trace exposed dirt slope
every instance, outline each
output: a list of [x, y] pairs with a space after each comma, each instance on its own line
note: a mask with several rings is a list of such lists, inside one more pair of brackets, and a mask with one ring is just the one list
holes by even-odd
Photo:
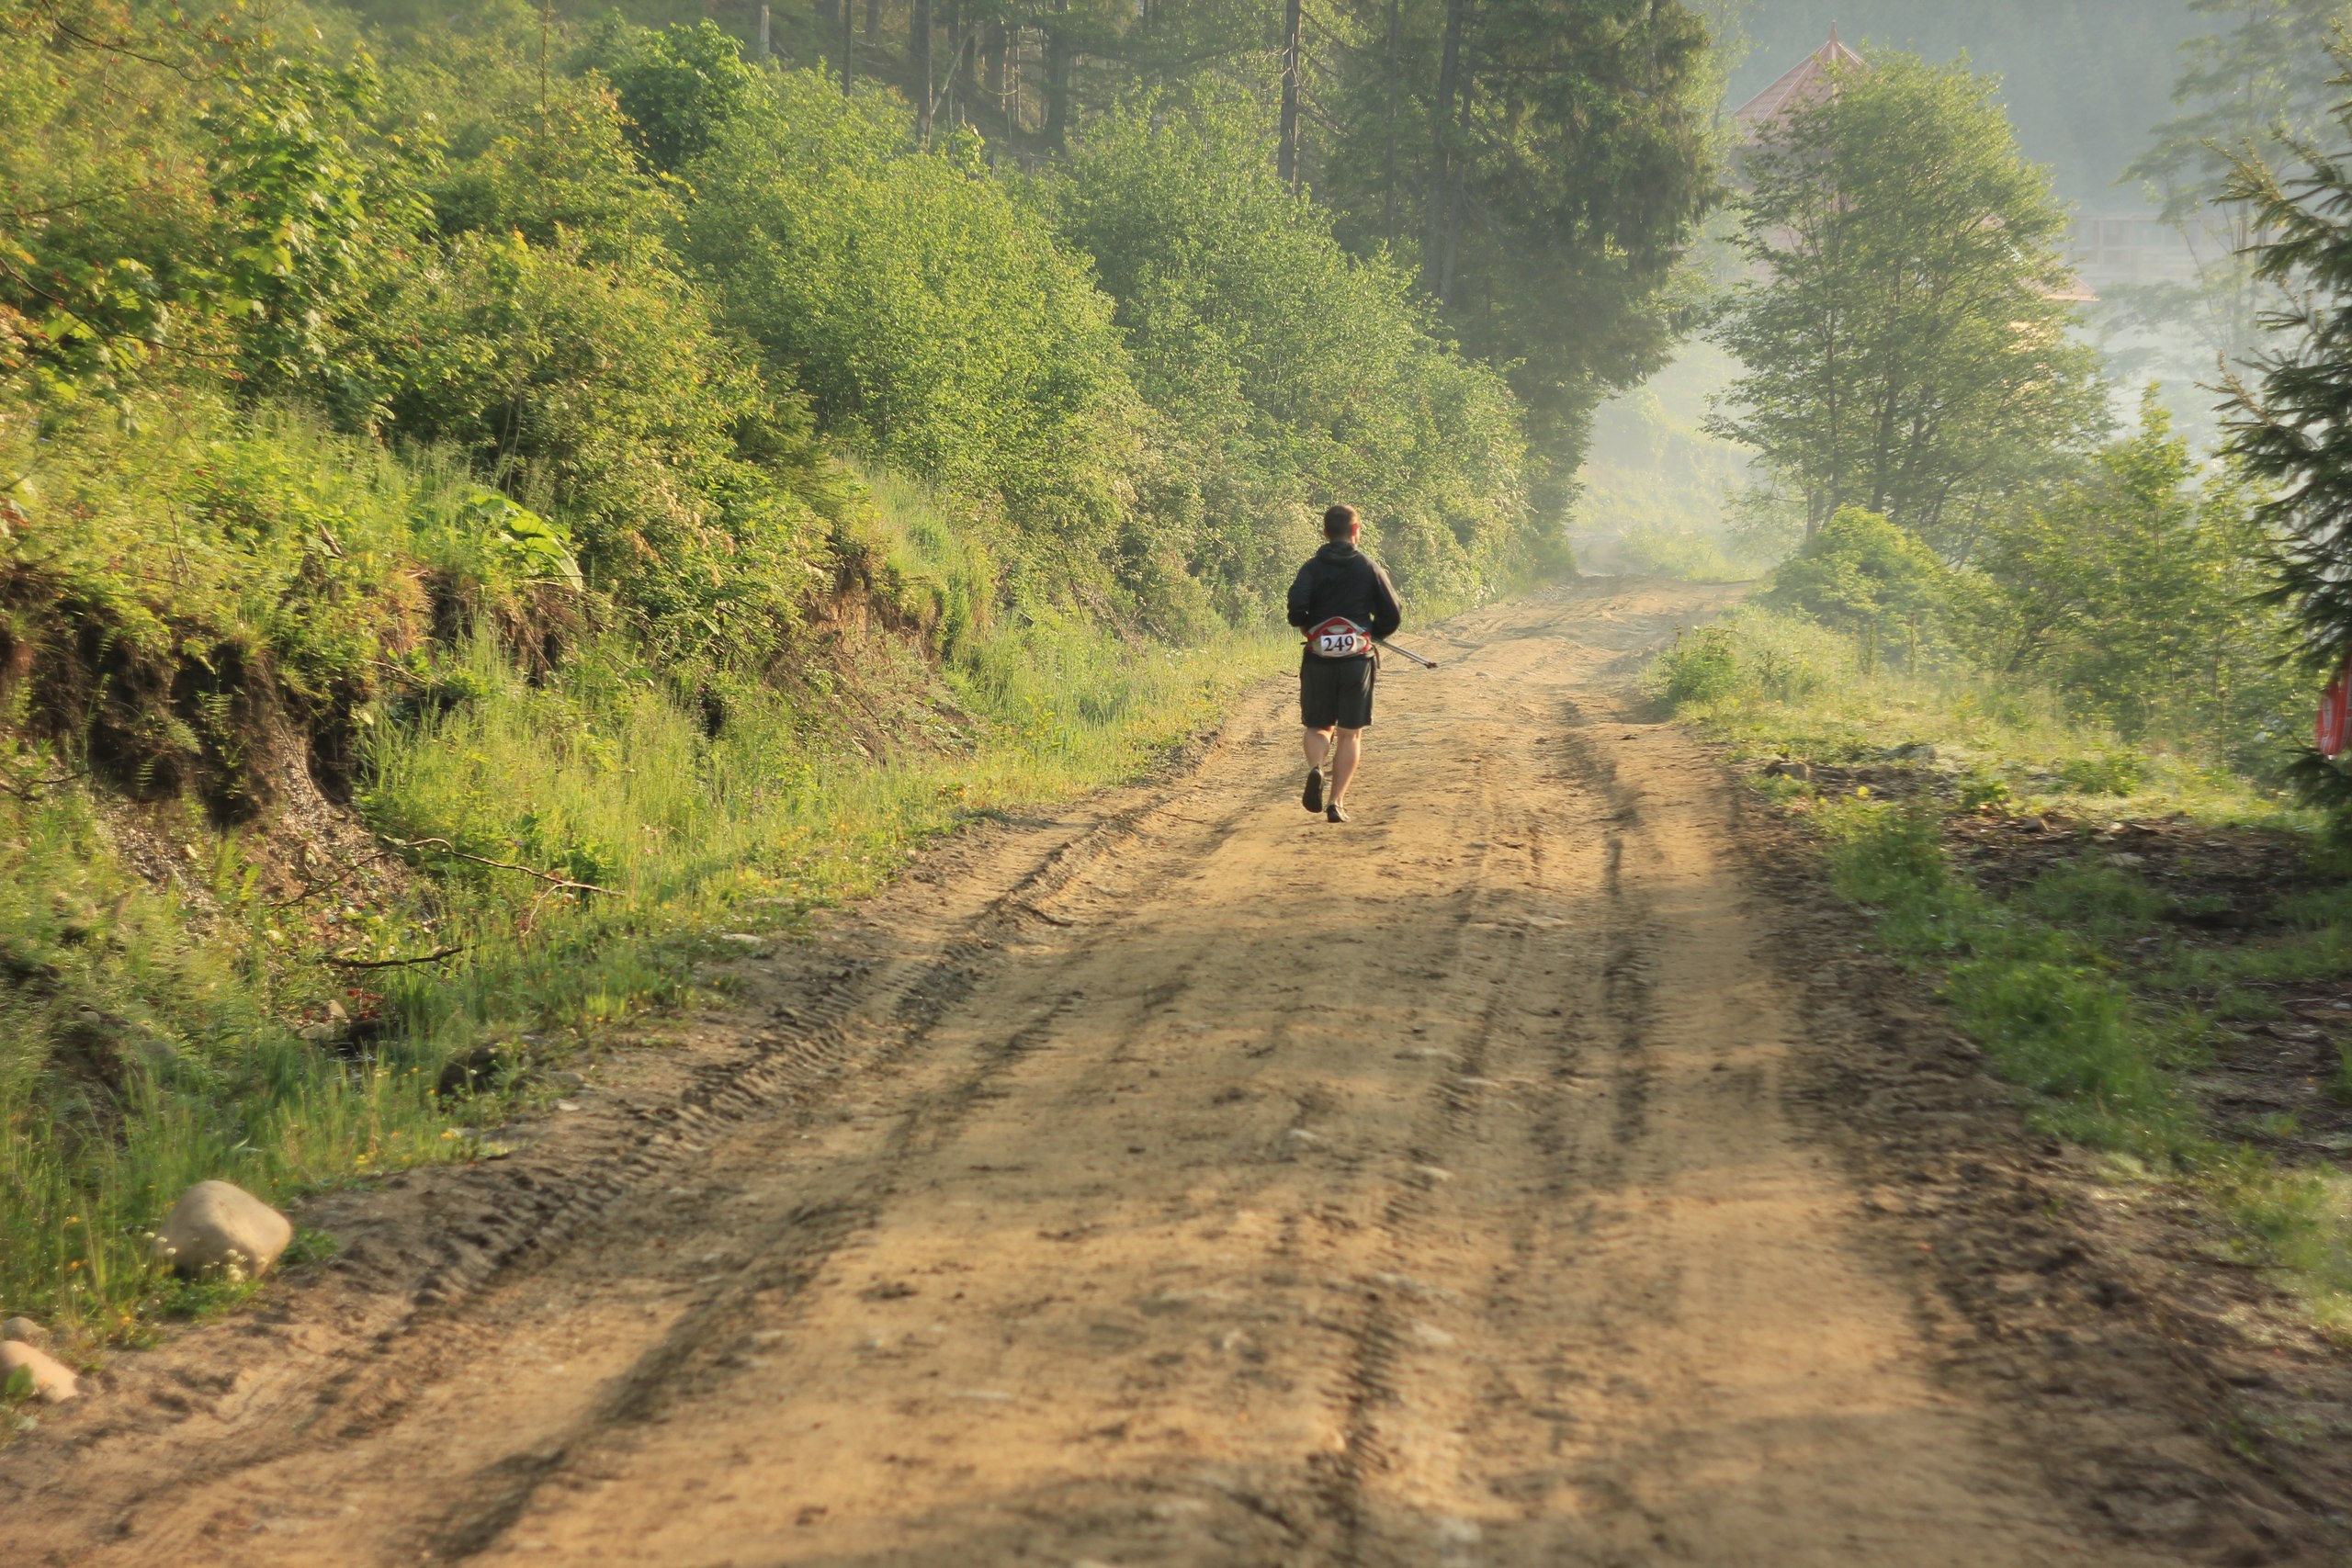
[[[1059, 819], [985, 832], [936, 857], [820, 943], [763, 971], [764, 1021], [626, 1110], [607, 1096], [510, 1166], [437, 1179], [425, 1195], [456, 1241], [413, 1295], [389, 1242], [238, 1335], [215, 1329], [119, 1371], [107, 1397], [0, 1461], [0, 1561], [132, 1566], [554, 1562], [606, 1564], [1727, 1564], [1973, 1568], [2294, 1559], [2282, 1526], [2264, 1537], [2227, 1460], [2150, 1378], [2064, 1410], [1953, 1354], [1933, 1261], [1868, 1186], [1869, 1145], [1894, 1130], [1832, 1069], [1852, 1043], [1809, 1038], [1803, 957], [1737, 847], [1738, 801], [1702, 748], [1634, 714], [1630, 657], [1720, 601], [1721, 591], [1640, 584], [1563, 589], [1454, 622], [1442, 672], [1387, 671], [1354, 827], [1301, 813], [1288, 691], [1269, 687], [1183, 776]], [[2000, 1100], [1938, 1035], [1928, 1067], [1969, 1085], [1966, 1115], [1998, 1125]], [[1986, 1209], [1972, 1238], [1991, 1269], [2036, 1269]], [[2091, 1486], [2182, 1503], [2124, 1520]], [[2090, 1483], [2059, 1456], [2120, 1455]]]

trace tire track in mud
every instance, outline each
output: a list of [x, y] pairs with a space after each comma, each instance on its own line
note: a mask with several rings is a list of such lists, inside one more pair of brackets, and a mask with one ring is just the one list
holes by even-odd
[[[945, 1091], [910, 1107], [868, 1169], [833, 1182], [869, 1195], [793, 1211], [755, 1243], [753, 1263], [688, 1310], [564, 1438], [492, 1465], [439, 1528], [426, 1534], [416, 1556], [459, 1562], [485, 1551], [526, 1509], [538, 1491], [568, 1466], [592, 1461], [615, 1430], [648, 1421], [690, 1376], [705, 1382], [719, 1373], [717, 1341], [741, 1334], [743, 1325], [757, 1315], [752, 1298], [763, 1298], [765, 1311], [784, 1313], [837, 1253], [876, 1222], [890, 1189], [890, 1174], [911, 1155], [944, 1138], [993, 1077], [1043, 1044], [1077, 997], [1065, 994]], [[911, 1051], [918, 1042], [911, 1038], [897, 1049]]]
[[[618, 1152], [468, 1169], [485, 1188], [466, 1194], [473, 1208], [447, 1216], [439, 1256], [408, 1277], [402, 1309], [314, 1375], [249, 1404], [240, 1428], [207, 1445], [205, 1468], [220, 1478], [268, 1466], [317, 1443], [323, 1427], [333, 1441], [356, 1441], [390, 1427], [447, 1371], [448, 1357], [417, 1346], [465, 1326], [469, 1306], [521, 1276], [560, 1258], [620, 1203], [708, 1153], [705, 1139], [757, 1118], [816, 1105], [864, 1073], [886, 1068], [918, 1051], [930, 1030], [1003, 962], [1006, 945], [1036, 931], [1061, 932], [1073, 923], [1041, 908], [1090, 871], [1143, 840], [1162, 818], [1218, 829], [1170, 811], [1224, 753], [1233, 727], [1255, 722], [1247, 716], [1179, 750], [1141, 796], [1047, 849], [970, 918], [928, 960], [854, 954], [820, 984], [769, 1010], [769, 1024], [746, 1035], [742, 1052], [700, 1068], [687, 1085], [662, 1102], [630, 1111], [639, 1124]], [[146, 1507], [174, 1492], [173, 1477], [137, 1481], [111, 1499], [106, 1536], [127, 1537]], [[664, 1343], [649, 1359], [655, 1369], [682, 1364], [686, 1356]], [[534, 1469], [526, 1454], [509, 1457], [518, 1474]], [[632, 1407], [625, 1392], [609, 1402], [616, 1414]], [[821, 1259], [841, 1246], [839, 1238], [808, 1255]]]
[[[1300, 819], [1288, 733], [1260, 698], [1255, 736], [1030, 863], [968, 868], [951, 918], [870, 927], [723, 1072], [705, 1073], [580, 1195], [561, 1234], [535, 1245], [481, 1225], [393, 1344], [452, 1340], [413, 1391], [387, 1347], [316, 1446], [225, 1478], [189, 1445], [166, 1528], [55, 1555], [100, 1568], [308, 1568], [315, 1562], [604, 1563], [613, 1568], [982, 1568], [1114, 1562], [1143, 1568], [1543, 1568], [1562, 1562], [1894, 1568], [2054, 1562], [2173, 1568], [2191, 1554], [2121, 1546], [2082, 1527], [2032, 1462], [2030, 1416], [1996, 1390], [1933, 1383], [1910, 1292], [1917, 1268], [1858, 1230], [1856, 1195], [1788, 1100], [1804, 1024], [1726, 847], [1736, 821], [1706, 756], [1667, 728], [1623, 717], [1625, 660], [1668, 635], [1710, 592], [1640, 585], [1561, 589], [1457, 622], [1445, 676], [1388, 685], [1353, 829]], [[691, 1169], [704, 1182], [632, 1213], [631, 1200]]]
[[[1488, 791], [1487, 813], [1511, 818], [1508, 840], [1499, 828], [1487, 833], [1522, 853], [1535, 897], [1478, 877], [1467, 890], [1453, 931], [1495, 930], [1480, 957], [1487, 976], [1485, 1007], [1432, 1088], [1407, 1156], [1414, 1163], [1380, 1210], [1390, 1267], [1357, 1280], [1364, 1303], [1346, 1383], [1347, 1444], [1327, 1476], [1321, 1501], [1341, 1529], [1335, 1562], [1350, 1568], [1474, 1562], [1478, 1529], [1461, 1517], [1440, 1517], [1425, 1535], [1366, 1497], [1430, 1419], [1399, 1415], [1414, 1382], [1415, 1355], [1455, 1342], [1428, 1320], [1441, 1310], [1490, 1316], [1513, 1271], [1526, 1271], [1536, 1245], [1533, 1225], [1512, 1224], [1510, 1262], [1498, 1263], [1478, 1302], [1467, 1299], [1468, 1280], [1444, 1286], [1418, 1276], [1447, 1216], [1445, 1197], [1463, 1157], [1505, 1140], [1559, 1146], [1560, 1051], [1577, 1035], [1577, 1001], [1598, 988], [1613, 1028], [1608, 1049], [1616, 1095], [1638, 1091], [1643, 990], [1619, 869], [1625, 809], [1607, 773], [1586, 750], [1556, 779], [1570, 794], [1512, 811]], [[1605, 821], [1601, 904], [1615, 937], [1607, 956], [1590, 969], [1573, 964], [1548, 987], [1528, 995], [1549, 917], [1532, 908], [1546, 891], [1577, 886], [1581, 857], [1553, 854], [1549, 838], [1593, 819]], [[1468, 1407], [1521, 1402], [1517, 1390], [1491, 1364], [1463, 1394]], [[1614, 1133], [1620, 1145], [1639, 1134], [1621, 1117]], [[1511, 1026], [1514, 1017], [1530, 1012], [1545, 1021], [1532, 1028]], [[1566, 1187], [1566, 1172], [1555, 1168], [1548, 1179], [1555, 1191]], [[1498, 1130], [1496, 1117], [1514, 1111], [1520, 1122]], [[1485, 759], [1469, 757], [1464, 765], [1485, 772]]]
[[[752, 1246], [757, 1261], [688, 1311], [562, 1440], [492, 1464], [439, 1525], [420, 1537], [418, 1556], [436, 1561], [466, 1561], [490, 1550], [567, 1467], [594, 1462], [624, 1429], [639, 1426], [688, 1390], [699, 1397], [726, 1374], [719, 1341], [738, 1337], [755, 1315], [789, 1319], [794, 1303], [841, 1251], [876, 1225], [906, 1163], [944, 1145], [998, 1078], [1046, 1044], [1083, 992], [1060, 993], [1036, 1016], [941, 1089], [921, 1095], [901, 1111], [882, 1147], [869, 1158], [828, 1173], [825, 1184], [866, 1195], [791, 1213]], [[973, 993], [984, 973], [1003, 963], [1002, 942], [1040, 924], [1062, 938], [1083, 925], [1043, 907], [1084, 873], [1145, 839], [1148, 824], [1167, 815], [1171, 795], [1124, 813], [1055, 854], [992, 904], [967, 935], [897, 994], [890, 1037], [854, 1063], [864, 1072], [882, 1071], [921, 1055], [941, 1020]], [[810, 1053], [820, 1080], [846, 1072], [861, 1052], [845, 1019], [865, 998], [853, 998], [811, 1014], [826, 1018], [824, 1045]], [[1115, 922], [1103, 922], [1074, 946], [1071, 961], [1115, 938]], [[1216, 821], [1177, 818], [1212, 840], [1226, 836], [1242, 807]], [[1165, 1006], [1184, 988], [1181, 976], [1143, 996], [1143, 1011]], [[740, 1121], [780, 1099], [755, 1089], [738, 1099]]]

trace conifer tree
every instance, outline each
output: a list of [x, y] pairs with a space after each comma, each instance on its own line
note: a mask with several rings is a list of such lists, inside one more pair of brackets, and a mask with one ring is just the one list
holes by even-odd
[[[2264, 162], [2244, 158], [2233, 173], [2227, 195], [2246, 207], [2263, 241], [2252, 249], [2258, 276], [2279, 288], [2284, 303], [2265, 316], [2264, 324], [2285, 341], [2252, 356], [2249, 378], [2233, 378], [2228, 406], [2229, 445], [2251, 476], [2269, 489], [2257, 512], [2275, 537], [2276, 597], [2294, 611], [2301, 650], [2314, 668], [2335, 669], [2352, 654], [2352, 156], [2341, 149], [2352, 137], [2352, 100], [2333, 112], [2340, 133], [2335, 152], [2301, 140], [2291, 145], [2304, 169], [2285, 175]], [[2338, 62], [2352, 68], [2352, 54], [2338, 44]]]

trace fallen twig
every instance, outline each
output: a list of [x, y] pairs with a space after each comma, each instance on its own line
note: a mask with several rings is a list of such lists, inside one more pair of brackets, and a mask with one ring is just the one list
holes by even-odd
[[[273, 909], [286, 908], [301, 903], [322, 892], [330, 891], [346, 884], [365, 871], [368, 862], [338, 863], [342, 867], [341, 874], [329, 879], [308, 881], [300, 891], [286, 898], [272, 901], [266, 906]], [[389, 855], [379, 853], [369, 857], [370, 861], [391, 859]]]
[[565, 877], [560, 874], [514, 863], [500, 862], [457, 850], [447, 840], [435, 838], [404, 840], [386, 835], [379, 835], [382, 841], [404, 849], [435, 848], [455, 858], [493, 868], [513, 871], [536, 878], [561, 890], [579, 890], [616, 897], [620, 896], [617, 890]]
[[41, 791], [58, 788], [88, 776], [86, 770], [77, 770], [54, 777], [17, 780], [0, 776], [0, 790], [28, 804], [37, 804], [41, 797]]
[[367, 960], [347, 958], [331, 954], [322, 954], [318, 960], [322, 964], [352, 970], [378, 970], [433, 964], [458, 955], [467, 950], [462, 944], [444, 948], [427, 955], [408, 958]]

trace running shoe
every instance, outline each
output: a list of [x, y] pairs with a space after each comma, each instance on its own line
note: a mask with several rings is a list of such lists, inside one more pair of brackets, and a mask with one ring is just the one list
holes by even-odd
[[1352, 819], [1338, 802], [1329, 803], [1325, 812], [1328, 822], [1337, 824], [1347, 823]]
[[1320, 767], [1313, 767], [1308, 770], [1302, 795], [1302, 804], [1307, 812], [1315, 812], [1324, 808], [1325, 780]]

